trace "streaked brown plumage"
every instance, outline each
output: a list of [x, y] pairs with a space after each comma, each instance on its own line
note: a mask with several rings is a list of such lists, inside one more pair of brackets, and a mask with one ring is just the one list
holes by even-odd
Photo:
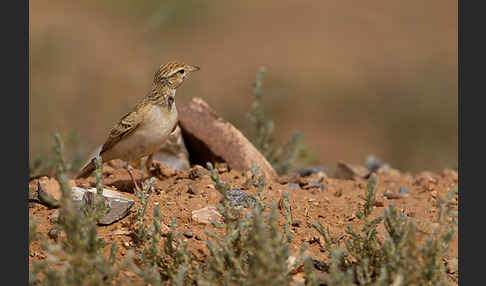
[[146, 166], [149, 167], [151, 162], [151, 154], [158, 150], [158, 148], [167, 138], [177, 125], [177, 110], [175, 104], [175, 95], [176, 91], [192, 72], [199, 71], [199, 67], [177, 62], [169, 62], [158, 69], [154, 76], [152, 89], [134, 109], [120, 119], [111, 130], [109, 135], [104, 144], [98, 148], [81, 170], [77, 178], [88, 177], [95, 169], [94, 159], [98, 153], [104, 162], [116, 159], [120, 159], [130, 162], [134, 162], [145, 156], [149, 155]]

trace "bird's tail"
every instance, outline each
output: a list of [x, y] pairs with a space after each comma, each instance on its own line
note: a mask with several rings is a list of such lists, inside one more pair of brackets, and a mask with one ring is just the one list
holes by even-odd
[[96, 168], [95, 163], [93, 158], [91, 161], [82, 168], [76, 178], [76, 179], [85, 178], [91, 175], [91, 174]]
[[89, 176], [96, 168], [95, 161], [96, 156], [100, 153], [102, 146], [99, 146], [89, 157], [87, 162], [85, 164], [81, 169], [79, 173], [76, 178], [77, 179], [81, 178], [85, 178]]

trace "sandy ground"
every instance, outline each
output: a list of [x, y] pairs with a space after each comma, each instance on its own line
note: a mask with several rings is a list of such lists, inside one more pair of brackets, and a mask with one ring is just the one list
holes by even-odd
[[[291, 253], [297, 253], [303, 241], [309, 243], [308, 250], [315, 260], [328, 261], [325, 243], [316, 230], [310, 225], [314, 222], [319, 222], [326, 227], [328, 226], [333, 238], [345, 233], [346, 224], [357, 228], [360, 224], [354, 213], [363, 205], [367, 180], [362, 179], [352, 180], [344, 180], [325, 177], [322, 183], [325, 188], [293, 189], [276, 181], [268, 182], [265, 188], [266, 204], [278, 203], [285, 191], [289, 191], [292, 219], [300, 224], [291, 227], [293, 238], [291, 245]], [[162, 176], [154, 182], [148, 205], [147, 216], [148, 221], [152, 221], [154, 203], [159, 204], [164, 224], [170, 224], [173, 217], [177, 218], [180, 234], [187, 230], [193, 233], [192, 238], [185, 238], [191, 252], [199, 259], [203, 259], [208, 253], [205, 243], [207, 229], [216, 232], [213, 226], [195, 223], [191, 217], [192, 211], [209, 206], [216, 206], [222, 197], [214, 187], [208, 173], [200, 172], [198, 177], [194, 176], [194, 168], [186, 171], [175, 171], [165, 170]], [[392, 204], [416, 223], [419, 235], [424, 238], [430, 235], [438, 214], [436, 201], [458, 186], [458, 173], [449, 169], [445, 169], [439, 173], [423, 172], [415, 174], [404, 173], [391, 169], [377, 174], [377, 204], [374, 208], [374, 216], [383, 215], [385, 208]], [[109, 246], [113, 241], [119, 244], [117, 259], [122, 259], [133, 244], [131, 238], [127, 235], [131, 219], [139, 205], [138, 201], [127, 217], [111, 225], [98, 227], [99, 235]], [[51, 215], [56, 211], [40, 204], [32, 204], [29, 215], [38, 219], [38, 231], [46, 237], [48, 232], [54, 225], [50, 220]], [[256, 196], [256, 188], [245, 189], [244, 184], [249, 174], [232, 170], [220, 172], [221, 178], [233, 187], [241, 188], [246, 193]], [[107, 181], [128, 180], [128, 176], [124, 170], [119, 170], [106, 166], [104, 172]], [[29, 261], [46, 258], [37, 241], [31, 244]], [[400, 187], [408, 188], [409, 194], [396, 199], [387, 199], [383, 195], [386, 190], [398, 191]], [[448, 261], [458, 257], [458, 239], [456, 234], [451, 244], [450, 250], [444, 260]], [[76, 184], [87, 186], [95, 180], [90, 178], [86, 180], [79, 180]], [[383, 238], [385, 232], [384, 225], [379, 226], [379, 237]], [[457, 210], [458, 196], [453, 199], [453, 207]], [[128, 197], [137, 200], [133, 193], [123, 192]], [[457, 281], [451, 274], [450, 279], [451, 284], [457, 285]], [[280, 213], [280, 225], [284, 224], [285, 218]], [[296, 180], [314, 180], [310, 177]], [[282, 176], [278, 181], [285, 182]], [[189, 192], [189, 186], [195, 191]]]

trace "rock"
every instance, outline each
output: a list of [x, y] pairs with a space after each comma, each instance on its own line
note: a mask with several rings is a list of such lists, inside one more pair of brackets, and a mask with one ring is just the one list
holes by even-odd
[[324, 169], [324, 168], [318, 166], [314, 166], [312, 167], [299, 169], [295, 171], [298, 174], [303, 177], [306, 177], [316, 173], [321, 172], [325, 174]]
[[375, 201], [374, 204], [374, 206], [379, 207], [383, 207], [384, 205], [385, 204], [381, 201]]
[[428, 171], [424, 171], [420, 173], [415, 177], [420, 181], [421, 184], [426, 183], [430, 183], [434, 184], [438, 183], [438, 178], [436, 178], [436, 174], [433, 173]]
[[401, 186], [400, 186], [399, 190], [399, 194], [402, 195], [408, 195], [409, 191], [408, 189]]
[[188, 230], [188, 231], [183, 232], [183, 234], [186, 238], [190, 238], [189, 239], [193, 237], [193, 233], [192, 232]]
[[232, 188], [234, 189], [229, 190], [226, 194], [229, 200], [229, 204], [232, 206], [242, 206], [248, 208], [249, 204], [253, 206], [256, 202], [256, 199], [250, 195], [249, 195], [237, 188]]
[[[103, 189], [103, 196], [107, 201], [110, 208], [110, 211], [97, 222], [102, 225], [107, 225], [117, 221], [121, 219], [127, 215], [130, 208], [134, 205], [134, 201], [122, 195], [121, 193], [107, 189]], [[77, 187], [72, 187], [72, 198], [75, 205], [79, 207], [83, 204], [83, 197], [85, 202], [89, 202], [92, 198], [96, 192], [96, 188], [86, 189], [81, 188]]]
[[[62, 192], [59, 184], [56, 179], [45, 176], [41, 176], [38, 178], [32, 179], [29, 183], [29, 202], [41, 203], [51, 208], [55, 208], [59, 207], [59, 202], [62, 197]], [[69, 183], [70, 187], [75, 186], [74, 180], [70, 180]]]
[[57, 201], [58, 201], [62, 198], [62, 194], [59, 183], [54, 178], [42, 177], [41, 177], [38, 182], [38, 188], [39, 194], [42, 193]]
[[290, 285], [294, 286], [295, 285], [305, 285], [306, 280], [305, 278], [305, 274], [301, 272], [295, 273], [297, 274], [292, 275], [292, 278], [290, 282]]
[[299, 190], [300, 188], [299, 184], [291, 183], [289, 183], [285, 185], [294, 190]]
[[49, 219], [52, 224], [57, 223], [59, 220], [60, 213], [59, 209], [58, 209], [54, 211], [52, 215], [51, 215]]
[[293, 267], [296, 261], [296, 257], [292, 255], [289, 255], [287, 259], [287, 265], [288, 269], [293, 269]]
[[298, 184], [300, 181], [300, 175], [297, 173], [291, 173], [293, 174], [288, 174], [278, 177], [277, 180], [278, 183], [283, 184], [291, 183]]
[[354, 180], [358, 178], [363, 178], [367, 176], [370, 172], [364, 167], [363, 166], [347, 164], [347, 163], [340, 161], [337, 165], [336, 173], [335, 174], [335, 178], [347, 180]]
[[190, 179], [194, 180], [198, 178], [202, 178], [202, 177], [210, 175], [210, 171], [199, 165], [195, 165], [190, 171], [189, 176]]
[[199, 188], [196, 184], [193, 183], [193, 184], [188, 185], [188, 191], [186, 191], [190, 194], [195, 195], [199, 195], [201, 192]]
[[160, 231], [162, 235], [163, 236], [167, 236], [167, 235], [171, 230], [168, 225], [167, 225], [163, 223], [161, 224], [160, 225]]
[[340, 188], [334, 192], [333, 195], [336, 197], [341, 197], [343, 193], [343, 190]]
[[402, 197], [400, 194], [396, 193], [389, 189], [388, 189], [384, 192], [383, 196], [386, 198], [391, 200], [392, 199], [398, 199]]
[[372, 155], [369, 155], [366, 160], [365, 167], [371, 172], [375, 171], [383, 167], [388, 166], [388, 165], [384, 163], [379, 159]]
[[190, 168], [189, 158], [189, 154], [186, 148], [182, 134], [179, 126], [178, 125], [170, 135], [167, 141], [160, 147], [159, 151], [153, 154], [153, 159], [161, 162], [171, 169], [178, 170], [185, 170]]
[[251, 170], [253, 162], [259, 166], [260, 173], [262, 173], [268, 178], [276, 178], [276, 172], [270, 164], [265, 158], [240, 131], [231, 124], [222, 118], [200, 98], [195, 98], [187, 104], [182, 106], [178, 109], [179, 113], [179, 125], [181, 129], [189, 155], [191, 162], [205, 166], [207, 162], [226, 162], [230, 169], [242, 171]]
[[309, 183], [303, 186], [303, 189], [307, 190], [313, 188], [318, 188], [322, 190], [324, 190], [324, 186], [323, 185], [319, 183], [318, 183], [313, 182]]
[[175, 171], [163, 162], [157, 160], [153, 160], [152, 165], [151, 174], [162, 180], [172, 177], [176, 175], [176, 171]]
[[213, 206], [209, 206], [195, 211], [192, 211], [192, 220], [193, 220], [198, 223], [203, 224], [210, 224], [211, 220], [216, 221], [220, 219], [222, 217], [220, 213], [215, 209], [217, 208]]
[[131, 231], [122, 229], [118, 229], [116, 230], [111, 234], [116, 235], [122, 235], [129, 236], [131, 233]]

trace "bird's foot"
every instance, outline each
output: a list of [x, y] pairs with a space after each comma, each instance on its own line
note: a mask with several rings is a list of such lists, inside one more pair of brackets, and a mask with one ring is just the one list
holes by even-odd
[[140, 193], [142, 191], [138, 185], [136, 181], [132, 172], [133, 168], [129, 165], [127, 167], [127, 171], [129, 174], [134, 185], [136, 190]]

